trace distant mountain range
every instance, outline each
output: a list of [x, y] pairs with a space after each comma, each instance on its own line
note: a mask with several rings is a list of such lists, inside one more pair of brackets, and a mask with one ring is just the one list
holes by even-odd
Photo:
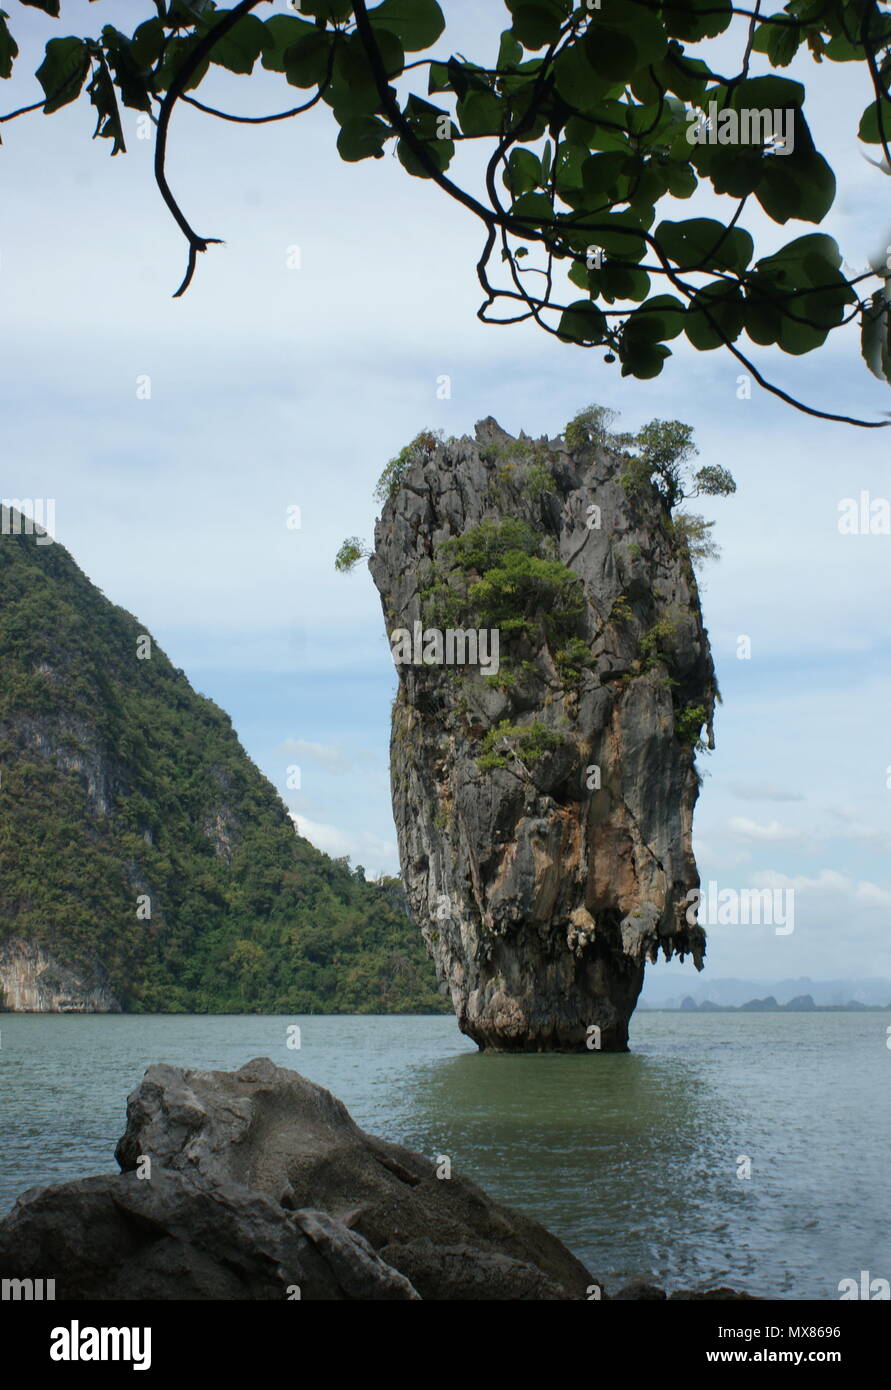
[[792, 1007], [791, 1012], [816, 1007], [861, 1007], [882, 1008], [891, 1006], [891, 980], [882, 978], [813, 980], [808, 977], [772, 981], [725, 978], [691, 981], [689, 988], [679, 989], [677, 979], [660, 978], [655, 971], [647, 977], [638, 1007], [642, 1009], [674, 1009], [745, 1008], [751, 1011]]

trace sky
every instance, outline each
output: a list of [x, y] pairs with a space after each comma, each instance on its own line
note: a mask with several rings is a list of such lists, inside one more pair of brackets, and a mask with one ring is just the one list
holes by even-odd
[[[366, 569], [339, 576], [332, 560], [346, 535], [373, 536], [375, 482], [386, 462], [423, 427], [460, 435], [491, 414], [510, 432], [555, 436], [578, 410], [594, 401], [621, 411], [621, 428], [634, 430], [651, 418], [679, 418], [694, 426], [702, 463], [721, 463], [735, 475], [737, 495], [705, 503], [723, 556], [702, 571], [702, 599], [723, 699], [694, 824], [701, 879], [722, 889], [794, 889], [794, 930], [719, 924], [709, 930], [708, 974], [756, 979], [891, 977], [891, 651], [888, 624], [890, 535], [841, 533], [838, 508], [845, 498], [888, 498], [891, 434], [809, 419], [759, 390], [740, 399], [737, 364], [727, 353], [695, 353], [680, 338], [666, 370], [654, 382], [624, 381], [599, 352], [562, 344], [529, 326], [487, 327], [477, 322], [479, 229], [471, 216], [390, 157], [346, 166], [335, 153], [336, 125], [325, 106], [294, 122], [238, 128], [181, 106], [173, 119], [168, 176], [196, 230], [226, 240], [203, 256], [187, 296], [172, 299], [185, 268], [185, 247], [152, 182], [153, 139], [139, 139], [137, 112], [127, 112], [127, 154], [111, 159], [85, 99], [48, 118], [39, 112], [0, 127], [0, 331], [4, 345], [1, 496], [55, 498], [57, 537], [108, 598], [137, 615], [195, 687], [229, 711], [246, 750], [273, 782], [311, 842], [376, 874], [399, 869], [388, 782], [389, 711], [397, 685], [376, 593]], [[837, 204], [824, 224], [857, 270], [891, 235], [887, 177], [861, 157], [854, 134], [868, 94], [853, 67], [797, 61], [788, 74], [816, 84], [806, 108], [817, 144], [840, 174]], [[745, 343], [757, 365], [800, 399], [874, 420], [891, 408], [889, 390], [866, 372], [853, 330], [833, 335], [823, 352], [799, 360]], [[13, 4], [21, 58], [0, 96], [3, 112], [40, 96], [34, 77], [46, 38], [114, 23], [132, 33], [137, 0], [64, 0], [61, 23]], [[506, 13], [498, 0], [446, 0], [447, 33], [436, 50], [494, 57]], [[252, 80], [213, 71], [200, 96], [244, 115], [271, 112], [296, 103], [284, 80], [260, 70]], [[765, 252], [813, 228], [794, 221], [781, 228], [754, 214], [745, 221]], [[676, 218], [712, 211], [700, 195], [659, 210]], [[436, 398], [440, 376], [451, 377], [451, 399]], [[287, 787], [291, 766], [300, 766], [300, 791]]]

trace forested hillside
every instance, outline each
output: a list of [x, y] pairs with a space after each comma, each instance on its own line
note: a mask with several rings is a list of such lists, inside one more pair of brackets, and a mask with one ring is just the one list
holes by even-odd
[[57, 542], [25, 533], [0, 535], [0, 951], [14, 942], [38, 944], [60, 967], [71, 966], [103, 980], [124, 1011], [390, 1012], [447, 1010], [419, 935], [406, 916], [398, 879], [371, 885], [344, 861], [332, 860], [296, 834], [284, 804], [244, 751], [224, 710], [195, 692], [134, 617], [108, 601]]

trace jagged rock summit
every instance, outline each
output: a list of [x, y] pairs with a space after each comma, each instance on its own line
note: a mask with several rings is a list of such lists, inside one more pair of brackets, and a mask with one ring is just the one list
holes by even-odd
[[631, 477], [628, 454], [585, 441], [514, 439], [490, 418], [477, 425], [475, 439], [421, 438], [390, 482], [370, 562], [400, 678], [390, 734], [392, 792], [403, 876], [411, 909], [453, 1000], [460, 1027], [483, 1048], [502, 1050], [624, 1050], [647, 959], [689, 953], [701, 968], [705, 940], [686, 899], [699, 882], [691, 845], [692, 818], [699, 782], [693, 755], [703, 729], [711, 747], [715, 676], [689, 552], [656, 485]]

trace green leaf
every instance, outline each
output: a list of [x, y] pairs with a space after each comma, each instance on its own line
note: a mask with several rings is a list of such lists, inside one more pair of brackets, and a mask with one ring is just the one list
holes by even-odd
[[697, 41], [703, 38], [716, 36], [728, 29], [733, 17], [731, 0], [662, 0], [662, 17], [669, 34], [684, 40]]
[[711, 74], [707, 65], [702, 60], [691, 57], [685, 53], [682, 46], [673, 38], [669, 43], [666, 57], [657, 64], [654, 69], [656, 77], [663, 88], [673, 93], [683, 100], [699, 102], [704, 97]]
[[628, 266], [616, 263], [607, 257], [604, 261], [601, 269], [591, 272], [591, 292], [598, 291], [606, 301], [611, 304], [617, 301], [644, 301], [650, 289], [650, 276], [638, 266]]
[[534, 223], [549, 223], [553, 218], [553, 210], [549, 196], [543, 192], [527, 192], [514, 199], [511, 211], [511, 216]]
[[463, 134], [470, 137], [501, 134], [507, 112], [505, 103], [494, 92], [469, 91], [466, 96], [457, 103], [456, 112]]
[[891, 103], [883, 99], [880, 104], [878, 100], [871, 103], [864, 111], [860, 121], [858, 133], [860, 139], [866, 143], [875, 144], [882, 144], [882, 131], [879, 124], [879, 111], [881, 106], [882, 121], [885, 141], [891, 144]]
[[[404, 168], [415, 177], [428, 178], [433, 177], [433, 172], [428, 165], [432, 164], [434, 170], [441, 172], [447, 167], [453, 157], [455, 148], [452, 135], [456, 132], [447, 112], [414, 94], [410, 94], [403, 111], [412, 128], [414, 135], [423, 147], [427, 163], [414, 150], [408, 140], [402, 138], [397, 145], [397, 155]], [[441, 131], [448, 131], [448, 138], [439, 138]]]
[[722, 281], [716, 281], [705, 286], [696, 293], [690, 303], [684, 322], [684, 330], [689, 341], [700, 351], [709, 351], [723, 346], [726, 341], [735, 341], [744, 326], [744, 304], [739, 287]]
[[382, 156], [385, 142], [392, 134], [391, 128], [375, 116], [361, 116], [348, 119], [340, 129], [337, 144], [337, 148], [341, 158], [348, 162], [355, 162], [371, 157], [378, 158]]
[[[201, 41], [202, 35], [195, 34], [185, 38], [177, 37], [168, 42], [160, 67], [155, 70], [154, 83], [157, 90], [162, 91], [167, 89], [182, 69], [187, 59]], [[209, 67], [209, 58], [204, 58], [198, 65], [183, 90], [187, 91], [196, 89], [205, 77]]]
[[46, 95], [46, 101], [43, 108], [45, 114], [50, 114], [79, 97], [90, 66], [89, 53], [86, 42], [74, 36], [49, 40], [46, 45], [45, 58], [36, 75]]
[[154, 66], [160, 56], [163, 44], [164, 31], [159, 18], [154, 18], [143, 23], [136, 29], [130, 42], [130, 50], [133, 60], [141, 73]]
[[616, 151], [588, 155], [582, 167], [583, 185], [586, 193], [595, 204], [602, 195], [610, 202], [624, 201], [630, 182], [627, 171], [633, 167], [633, 161], [628, 154]]
[[525, 49], [533, 51], [551, 44], [558, 39], [561, 27], [570, 7], [566, 0], [526, 0], [504, 0], [513, 17], [512, 32], [515, 38]]
[[830, 39], [826, 44], [824, 50], [826, 56], [835, 62], [862, 61], [863, 57], [863, 51], [857, 40], [851, 41], [841, 28]]
[[111, 26], [104, 26], [101, 36], [107, 59], [124, 104], [130, 108], [149, 112], [153, 109], [151, 99], [143, 71], [143, 65], [135, 58], [133, 42]]
[[6, 21], [9, 17], [7, 12], [0, 10], [0, 78], [7, 78], [11, 76], [13, 61], [20, 51], [8, 28]]
[[739, 199], [753, 192], [762, 178], [764, 155], [762, 147], [755, 145], [740, 146], [736, 145], [698, 144], [692, 146], [690, 158], [699, 174], [709, 178], [715, 191], [720, 194], [729, 194], [733, 197]]
[[762, 177], [754, 194], [764, 210], [773, 220], [782, 224], [793, 218], [818, 224], [830, 209], [834, 200], [836, 185], [834, 173], [824, 158], [813, 150], [800, 150], [796, 148], [793, 154], [772, 155], [764, 159]]
[[312, 27], [309, 31], [296, 39], [283, 54], [283, 68], [288, 84], [301, 88], [319, 86], [325, 81], [335, 40], [333, 34]]
[[871, 373], [880, 380], [891, 383], [891, 310], [886, 291], [880, 291], [872, 297], [869, 305], [863, 312], [861, 326], [861, 353]]
[[781, 332], [781, 314], [777, 305], [751, 291], [746, 297], [744, 305], [744, 328], [751, 340], [760, 345], [769, 345], [777, 342]]
[[[442, 172], [448, 165], [454, 154], [454, 142], [450, 140], [424, 139], [423, 145], [426, 156], [436, 170]], [[405, 139], [400, 139], [397, 144], [397, 158], [409, 174], [420, 178], [432, 178], [433, 173], [420, 158]]]
[[606, 323], [602, 311], [589, 300], [577, 300], [563, 312], [558, 329], [559, 336], [565, 340], [588, 345], [600, 343], [604, 340]]
[[54, 18], [58, 18], [60, 13], [60, 0], [21, 0], [21, 3], [31, 7], [39, 9]]
[[786, 244], [781, 250], [759, 260], [755, 268], [759, 273], [766, 274], [788, 286], [801, 287], [823, 285], [835, 275], [844, 284], [843, 277], [836, 275], [842, 263], [842, 255], [835, 239], [824, 233], [809, 233]]
[[538, 187], [541, 177], [541, 164], [539, 159], [532, 151], [521, 148], [514, 148], [511, 152], [508, 163], [508, 169], [503, 172], [503, 184], [514, 197]]
[[584, 213], [590, 208], [583, 187], [582, 169], [587, 156], [586, 151], [563, 141], [557, 148], [551, 175], [551, 179], [559, 199], [568, 206]]
[[661, 161], [637, 159], [631, 162], [632, 170], [629, 176], [629, 200], [633, 207], [640, 201], [654, 206], [664, 195], [668, 186], [668, 173], [667, 164]]
[[657, 13], [631, 0], [605, 0], [603, 7], [592, 19], [585, 33], [584, 46], [590, 64], [596, 73], [624, 82], [639, 69], [647, 67], [664, 59], [668, 46], [668, 34]]
[[784, 67], [789, 65], [795, 56], [804, 34], [799, 23], [790, 23], [791, 16], [778, 11], [776, 14], [761, 20], [753, 42], [753, 49], [768, 55], [773, 67]]
[[261, 61], [264, 68], [274, 71], [284, 73], [286, 69], [286, 53], [298, 40], [319, 33], [316, 25], [292, 15], [276, 15], [264, 22], [266, 37]]
[[308, 14], [327, 23], [334, 23], [346, 21], [352, 18], [353, 12], [352, 0], [300, 0], [299, 7], [302, 13]]
[[670, 349], [663, 344], [650, 342], [640, 338], [626, 339], [624, 335], [619, 348], [619, 356], [622, 364], [621, 373], [623, 377], [631, 375], [638, 379], [652, 379], [661, 373], [666, 359], [672, 355]]
[[683, 331], [686, 313], [685, 307], [681, 300], [674, 295], [665, 294], [654, 296], [647, 300], [634, 312], [626, 323], [625, 334], [629, 339], [636, 339], [649, 342], [657, 342], [675, 338]]
[[735, 111], [750, 110], [784, 110], [801, 107], [804, 101], [805, 89], [801, 83], [774, 75], [766, 75], [747, 79], [739, 83], [733, 90], [730, 105]]
[[97, 112], [97, 123], [93, 138], [109, 138], [113, 140], [112, 156], [126, 150], [119, 109], [110, 70], [104, 56], [100, 54], [88, 89], [91, 101]]
[[647, 230], [654, 216], [653, 208], [643, 207], [615, 212], [593, 212], [585, 227], [579, 227], [574, 214], [572, 220], [560, 218], [563, 236], [570, 245], [586, 252], [589, 245], [599, 247], [611, 257], [618, 260], [632, 263], [640, 261], [648, 250], [648, 242], [640, 233]]
[[[252, 72], [255, 63], [269, 43], [266, 25], [254, 15], [246, 14], [233, 27], [214, 44], [209, 56], [212, 63], [235, 73], [246, 75]], [[212, 13], [210, 21], [205, 27], [209, 29], [219, 22], [219, 15]]]
[[523, 61], [523, 47], [509, 29], [502, 32], [497, 62], [498, 69], [502, 70], [515, 67]]
[[823, 345], [828, 335], [828, 330], [815, 327], [784, 315], [781, 318], [780, 334], [777, 341], [780, 348], [786, 353], [797, 356], [805, 354]]
[[691, 197], [698, 187], [698, 181], [696, 172], [691, 164], [675, 160], [667, 162], [665, 169], [668, 192], [675, 198], [684, 199]]
[[[382, 97], [378, 90], [375, 74], [360, 38], [356, 35], [338, 36], [335, 41], [332, 77], [323, 92], [323, 100], [333, 108], [335, 116], [341, 125], [355, 116], [380, 114], [383, 109]], [[404, 56], [399, 39], [389, 31], [379, 30], [377, 36], [379, 50], [384, 69], [388, 76], [395, 77], [401, 73], [404, 63]]]
[[591, 111], [611, 88], [612, 79], [604, 76], [594, 70], [589, 58], [585, 36], [560, 50], [553, 64], [554, 82], [558, 93], [569, 105], [582, 112]]
[[429, 68], [428, 83], [428, 94], [434, 94], [451, 90], [452, 85], [451, 74], [448, 64], [438, 63], [431, 63]]
[[374, 29], [384, 29], [396, 35], [405, 51], [410, 52], [420, 51], [429, 47], [438, 40], [445, 27], [445, 21], [437, 0], [383, 0], [382, 4], [369, 11], [369, 19]]
[[679, 222], [663, 221], [656, 229], [655, 236], [664, 253], [683, 271], [695, 269], [724, 269], [740, 273], [748, 265], [754, 250], [754, 243], [749, 233], [738, 227], [729, 230], [722, 224], [712, 219], [698, 218]]

